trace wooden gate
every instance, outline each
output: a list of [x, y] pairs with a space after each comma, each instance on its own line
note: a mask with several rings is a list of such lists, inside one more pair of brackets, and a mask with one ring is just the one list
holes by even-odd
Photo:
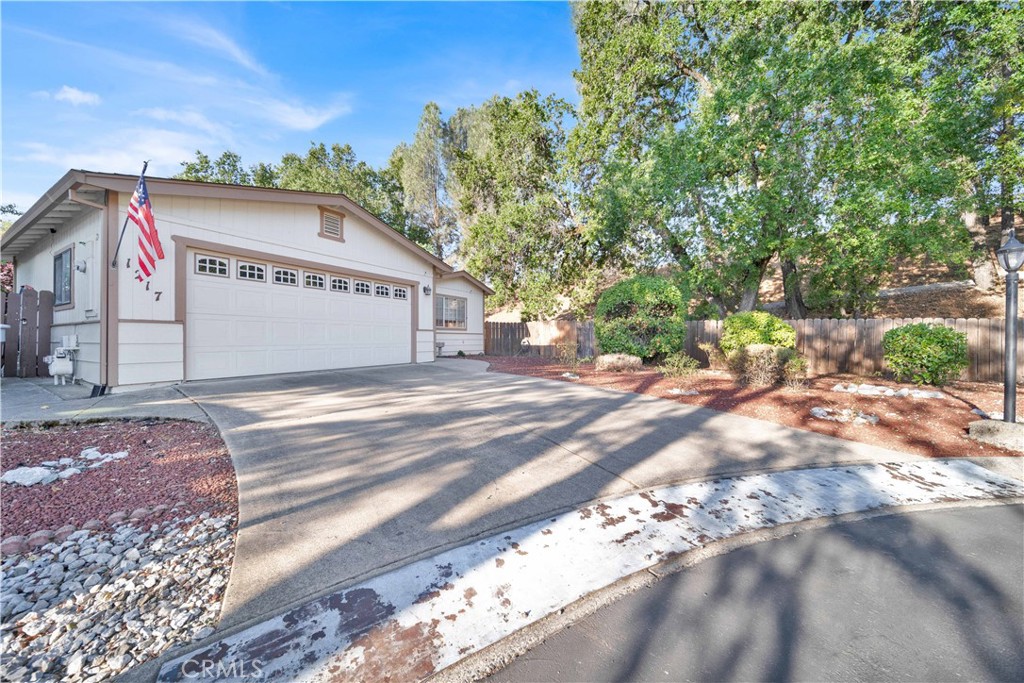
[[49, 377], [48, 368], [43, 358], [51, 353], [51, 329], [53, 321], [53, 308], [54, 296], [52, 292], [25, 288], [19, 293], [2, 293], [0, 322], [10, 327], [6, 331], [2, 354], [3, 377]]

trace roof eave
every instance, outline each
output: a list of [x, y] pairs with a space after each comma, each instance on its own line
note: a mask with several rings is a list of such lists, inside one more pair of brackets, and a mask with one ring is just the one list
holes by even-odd
[[[279, 202], [337, 206], [341, 211], [359, 217], [386, 236], [430, 263], [436, 268], [446, 273], [455, 270], [451, 266], [424, 249], [373, 214], [343, 194], [336, 194], [251, 186], [222, 184], [147, 176], [147, 185], [150, 195], [178, 195], [258, 201], [275, 201]], [[84, 172], [84, 183], [119, 192], [133, 192], [137, 181], [136, 177], [119, 174]]]
[[69, 191], [75, 186], [83, 182], [83, 172], [72, 168], [23, 214], [18, 218], [4, 234], [0, 244], [0, 250], [6, 250], [11, 243], [18, 239], [40, 219], [48, 213], [56, 206], [68, 198]]

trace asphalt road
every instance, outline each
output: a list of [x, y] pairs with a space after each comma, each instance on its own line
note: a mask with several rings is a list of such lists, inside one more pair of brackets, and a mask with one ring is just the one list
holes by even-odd
[[748, 546], [705, 561], [615, 602], [550, 638], [491, 677], [491, 681], [731, 681], [735, 680], [806, 681], [1024, 681], [1024, 505], [1001, 506], [902, 514], [842, 524]]

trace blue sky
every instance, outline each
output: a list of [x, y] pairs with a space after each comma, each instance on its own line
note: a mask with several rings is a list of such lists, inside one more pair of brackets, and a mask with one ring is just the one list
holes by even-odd
[[0, 12], [2, 39], [2, 201], [25, 209], [70, 168], [136, 174], [145, 158], [151, 160], [149, 175], [174, 175], [197, 148], [214, 157], [227, 148], [239, 153], [245, 163], [277, 162], [284, 152], [306, 152], [310, 142], [350, 143], [359, 158], [380, 166], [400, 141], [411, 141], [424, 103], [435, 100], [447, 116], [458, 107], [478, 104], [495, 94], [511, 95], [530, 87], [576, 101], [572, 72], [579, 64], [568, 4], [559, 2], [431, 3], [366, 2], [294, 3], [3, 3]]

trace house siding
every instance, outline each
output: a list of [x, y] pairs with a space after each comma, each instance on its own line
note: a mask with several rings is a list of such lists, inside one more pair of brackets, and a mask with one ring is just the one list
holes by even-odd
[[[436, 340], [445, 344], [441, 352], [444, 356], [455, 355], [460, 351], [468, 355], [484, 354], [484, 331], [483, 327], [484, 295], [480, 289], [463, 279], [439, 280], [435, 289], [437, 296], [445, 295], [467, 298], [467, 326], [465, 330], [454, 330], [438, 328], [435, 330]], [[434, 312], [432, 307], [430, 317], [431, 325], [434, 325]]]
[[[51, 332], [51, 353], [61, 344], [62, 336], [75, 334], [79, 336], [79, 350], [75, 356], [75, 372], [77, 377], [94, 384], [100, 383], [100, 269], [104, 266], [100, 243], [104, 212], [98, 209], [87, 208], [55, 233], [43, 238], [30, 249], [18, 257], [15, 272], [15, 292], [23, 286], [30, 286], [40, 291], [53, 289], [53, 258], [69, 247], [73, 247], [72, 292], [72, 306], [54, 311]], [[74, 263], [84, 261], [86, 268], [84, 273], [74, 269]]]
[[[176, 320], [176, 298], [185, 294], [175, 289], [186, 284], [175, 280], [177, 251], [170, 239], [174, 236], [221, 245], [228, 253], [233, 248], [319, 263], [325, 266], [378, 274], [384, 280], [390, 278], [417, 283], [417, 289], [433, 282], [433, 266], [397, 245], [393, 241], [357, 217], [346, 216], [344, 223], [344, 242], [320, 238], [320, 211], [317, 206], [207, 198], [152, 195], [152, 200], [166, 259], [160, 261], [147, 289], [135, 279], [134, 268], [121, 267], [118, 275], [119, 299], [119, 384], [130, 384], [178, 381], [184, 379], [183, 320]], [[416, 362], [431, 362], [432, 334], [425, 341], [423, 332], [416, 331]], [[433, 320], [429, 297], [411, 297], [419, 306], [417, 311], [420, 320]], [[194, 270], [194, 255], [186, 254], [185, 273]], [[136, 247], [133, 243], [127, 255], [134, 259]], [[175, 346], [180, 351], [172, 356], [170, 349]], [[160, 323], [180, 322], [177, 327]], [[236, 275], [233, 258], [231, 277]], [[121, 211], [119, 222], [124, 220], [125, 212]], [[146, 320], [154, 324], [140, 327]]]
[[[348, 200], [327, 196], [283, 194], [151, 179], [150, 192], [165, 259], [159, 260], [154, 274], [144, 282], [139, 282], [137, 231], [130, 222], [118, 255], [116, 271], [110, 267], [113, 246], [126, 218], [128, 192], [119, 188], [129, 180], [113, 176], [83, 174], [82, 184], [107, 188], [110, 209], [87, 207], [52, 234], [40, 236], [34, 244], [18, 248], [16, 286], [29, 285], [39, 290], [53, 289], [53, 257], [72, 245], [74, 262], [85, 262], [85, 273], [73, 271], [72, 305], [55, 311], [53, 333], [55, 347], [63, 334], [79, 335], [76, 375], [90, 382], [119, 386], [182, 381], [187, 376], [190, 353], [186, 345], [190, 337], [187, 283], [194, 266], [194, 255], [205, 251], [231, 259], [231, 278], [237, 278], [236, 259], [319, 270], [403, 285], [410, 290], [408, 362], [432, 362], [437, 338], [445, 340], [447, 353], [481, 353], [483, 349], [483, 291], [474, 283], [457, 278], [442, 281], [437, 275], [446, 266], [398, 241], [357, 207], [334, 207]], [[423, 292], [429, 285], [435, 292], [465, 297], [468, 301], [468, 329], [455, 331], [434, 329], [434, 297]], [[321, 214], [324, 209], [344, 214], [342, 239], [322, 237]], [[35, 212], [26, 217], [33, 222], [47, 214]], [[76, 172], [71, 172], [57, 184], [67, 184]], [[13, 243], [24, 231], [17, 225]]]

